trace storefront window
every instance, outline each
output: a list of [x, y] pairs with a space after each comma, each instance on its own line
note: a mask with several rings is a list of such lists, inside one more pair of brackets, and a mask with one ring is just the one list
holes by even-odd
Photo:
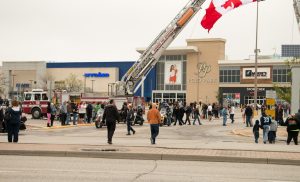
[[236, 67], [238, 68], [221, 68], [220, 73], [219, 71], [220, 75], [220, 79], [219, 77], [221, 83], [240, 83], [240, 68]]
[[176, 101], [180, 101], [185, 102], [186, 100], [186, 94], [184, 93], [168, 92], [166, 93], [153, 93], [153, 100], [151, 101], [156, 102], [162, 102], [164, 101], [170, 103], [174, 103]]
[[226, 103], [234, 105], [242, 103], [240, 101], [240, 93], [223, 93], [223, 101], [228, 102]]
[[290, 72], [291, 72], [290, 68], [286, 67], [274, 67], [273, 70], [273, 82], [276, 83], [287, 83], [291, 82]]

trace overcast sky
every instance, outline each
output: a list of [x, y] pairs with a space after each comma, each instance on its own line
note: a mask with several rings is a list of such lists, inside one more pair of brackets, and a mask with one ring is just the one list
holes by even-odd
[[[130, 61], [134, 61], [140, 55], [134, 50], [138, 47], [146, 47], [171, 20], [189, 0], [71, 0], [0, 0], [0, 61], [7, 61]], [[223, 16], [209, 33], [200, 26], [200, 22], [211, 0], [207, 0], [203, 7], [186, 28], [173, 43], [171, 46], [185, 46], [187, 38], [227, 38], [226, 53], [230, 59], [241, 59], [248, 58], [249, 54], [253, 54], [255, 42], [255, 16], [256, 10], [255, 3], [241, 7]], [[267, 0], [260, 4], [260, 18], [259, 47], [263, 54], [273, 54], [276, 50], [279, 54], [281, 44], [300, 44], [300, 38], [292, 4], [292, 0]]]

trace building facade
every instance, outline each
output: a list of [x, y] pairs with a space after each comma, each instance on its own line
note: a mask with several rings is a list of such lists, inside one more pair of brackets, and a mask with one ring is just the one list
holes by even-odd
[[[254, 102], [254, 77], [255, 73], [254, 60], [229, 60], [225, 59], [225, 48], [226, 40], [222, 39], [188, 39], [185, 47], [169, 47], [160, 58], [157, 64], [147, 77], [136, 95], [145, 97], [146, 101], [160, 102], [164, 101], [169, 102], [177, 101], [210, 103], [227, 101], [239, 104], [248, 104]], [[82, 93], [90, 93], [100, 95], [108, 95], [108, 84], [121, 80], [123, 76], [134, 63], [133, 61], [122, 62], [118, 61], [106, 62], [49, 62], [42, 61], [38, 62], [3, 62], [2, 73], [4, 79], [5, 91], [4, 95], [9, 98], [18, 97], [25, 91], [35, 88], [41, 88], [50, 92], [52, 90], [62, 88], [66, 81], [71, 75], [83, 84], [77, 92]], [[258, 78], [258, 101], [261, 105], [265, 101], [268, 90], [274, 90], [274, 86], [283, 87], [291, 87], [290, 68], [283, 59], [272, 59], [264, 57], [266, 59], [259, 59]], [[299, 93], [299, 85], [294, 78], [293, 82], [294, 95]], [[299, 69], [295, 68], [292, 74], [297, 76]], [[144, 47], [136, 50], [143, 54]]]
[[[254, 60], [220, 60], [219, 63], [220, 72], [219, 75], [220, 85], [219, 83], [220, 91], [220, 98], [222, 102], [227, 101], [239, 104], [249, 104], [254, 103], [254, 83], [255, 73]], [[283, 59], [269, 59], [265, 60], [258, 60], [258, 70], [257, 74], [258, 80], [258, 103], [261, 104], [265, 103], [266, 96], [268, 91], [274, 90], [274, 86], [281, 87], [291, 87], [291, 79], [290, 74], [291, 70], [289, 66], [285, 62]]]
[[[218, 60], [225, 58], [225, 44], [227, 42], [223, 39], [187, 39], [187, 47], [172, 47], [167, 49], [161, 57], [156, 66], [156, 89], [152, 91], [152, 98], [153, 102], [160, 102], [164, 101], [169, 102], [178, 101], [193, 102], [198, 101], [209, 103], [217, 102], [217, 98], [219, 87], [219, 73]], [[144, 49], [138, 49], [138, 52], [143, 53]]]

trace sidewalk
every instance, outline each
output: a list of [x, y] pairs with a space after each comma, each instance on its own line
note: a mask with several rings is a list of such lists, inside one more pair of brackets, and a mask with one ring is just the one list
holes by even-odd
[[245, 150], [215, 149], [199, 149], [163, 148], [152, 146], [154, 147], [128, 147], [112, 145], [112, 146], [105, 145], [101, 146], [91, 145], [69, 145], [47, 144], [18, 144], [0, 143], [0, 155], [10, 155], [33, 156], [67, 157], [96, 158], [130, 159], [147, 160], [163, 160], [186, 161], [196, 161], [219, 162], [246, 163], [271, 164], [290, 165], [295, 165], [300, 166], [300, 152], [273, 152]]

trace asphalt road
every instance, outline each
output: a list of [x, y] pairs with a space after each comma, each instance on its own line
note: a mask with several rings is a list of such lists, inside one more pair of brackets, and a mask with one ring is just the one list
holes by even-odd
[[204, 181], [225, 182], [227, 181], [232, 182], [261, 181], [266, 182], [295, 181], [299, 181], [300, 175], [299, 173], [300, 167], [294, 166], [265, 165], [259, 164], [218, 163], [198, 162], [154, 161], [132, 160], [99, 159], [83, 158], [65, 158], [43, 157], [0, 156], [0, 181], [7, 182], [53, 182], [60, 181], [67, 182], [100, 181], [124, 182], [145, 181], [170, 181], [174, 182], [191, 181]]

